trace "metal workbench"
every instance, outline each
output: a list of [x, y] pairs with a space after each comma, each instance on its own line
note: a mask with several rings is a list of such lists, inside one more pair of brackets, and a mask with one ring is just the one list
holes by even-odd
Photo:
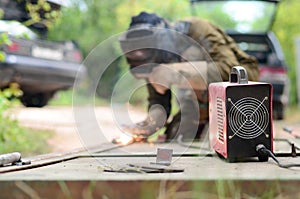
[[[136, 143], [125, 146], [121, 146], [110, 143], [105, 143], [90, 149], [80, 149], [64, 153], [51, 154], [32, 157], [30, 165], [16, 166], [5, 166], [0, 168], [0, 181], [1, 193], [0, 198], [119, 198], [238, 198], [248, 198], [266, 195], [270, 198], [280, 197], [289, 198], [299, 198], [300, 194], [298, 187], [300, 180], [300, 168], [294, 167], [289, 169], [281, 168], [271, 159], [267, 162], [260, 162], [255, 158], [242, 162], [230, 163], [218, 157], [214, 152], [210, 150], [207, 143], [199, 142], [190, 144], [190, 148], [176, 143]], [[274, 145], [274, 152], [282, 163], [300, 163], [300, 157], [291, 157], [291, 145], [285, 140], [275, 140]], [[156, 160], [157, 148], [164, 148], [173, 149], [172, 165], [166, 166], [153, 164]], [[129, 164], [145, 167], [172, 168], [166, 172], [154, 172], [148, 173], [140, 170], [128, 169]], [[300, 147], [300, 139], [288, 140]]]

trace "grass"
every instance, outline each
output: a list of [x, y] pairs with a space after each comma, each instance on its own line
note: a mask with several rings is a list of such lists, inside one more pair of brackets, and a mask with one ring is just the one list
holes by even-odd
[[[147, 109], [148, 102], [147, 101], [148, 94], [147, 89], [143, 87], [138, 89], [131, 95], [128, 103], [130, 104], [139, 110], [141, 110], [146, 111]], [[49, 100], [49, 105], [56, 106], [71, 106], [73, 103], [73, 91], [71, 88], [70, 90], [62, 91], [57, 92], [53, 99]], [[110, 102], [110, 100], [103, 99], [99, 97], [98, 98], [96, 94], [94, 101], [95, 99], [95, 106], [103, 106], [103, 105], [107, 106]], [[171, 114], [176, 114], [179, 109], [175, 96], [173, 96], [172, 99], [172, 107]], [[76, 95], [77, 99], [76, 100], [76, 104], [85, 104], [88, 99], [85, 96], [81, 95]]]
[[20, 146], [20, 151], [24, 153], [22, 154], [25, 156], [32, 156], [44, 154], [49, 153], [51, 152], [51, 148], [48, 144], [47, 142], [54, 134], [55, 133], [48, 130], [31, 129], [27, 128], [26, 129], [26, 137], [32, 142], [28, 143], [30, 147], [24, 147]]
[[18, 135], [14, 136], [11, 132], [8, 139], [4, 140], [1, 141], [1, 145], [0, 148], [1, 154], [9, 153], [14, 152], [20, 152], [22, 155], [22, 157], [34, 156], [51, 152], [51, 149], [47, 142], [48, 139], [52, 137], [53, 133], [49, 131], [42, 130], [32, 129], [21, 127], [15, 127], [16, 131], [18, 131]]
[[72, 105], [72, 90], [68, 90], [64, 91], [61, 91], [57, 92], [53, 98], [49, 101], [49, 105], [59, 106], [68, 105]]
[[48, 146], [47, 141], [52, 135], [52, 133], [47, 131], [39, 131], [22, 127], [17, 120], [12, 117], [10, 112], [11, 108], [18, 106], [20, 102], [17, 97], [21, 95], [21, 91], [19, 90], [17, 85], [13, 84], [8, 88], [0, 90], [0, 154], [15, 152], [20, 152], [23, 156], [35, 155], [48, 152], [51, 150]]
[[[72, 106], [73, 104], [73, 90], [71, 89], [69, 90], [61, 91], [57, 92], [53, 98], [49, 101], [49, 105], [56, 106]], [[80, 105], [81, 104], [83, 105], [87, 103], [88, 98], [82, 95], [76, 95], [76, 105]], [[95, 105], [103, 105], [107, 104], [107, 101], [103, 99], [96, 97], [95, 100]]]

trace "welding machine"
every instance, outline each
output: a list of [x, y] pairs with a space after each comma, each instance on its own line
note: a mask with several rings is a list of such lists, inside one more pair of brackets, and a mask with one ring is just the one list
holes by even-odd
[[230, 162], [242, 161], [254, 157], [258, 157], [259, 161], [268, 161], [268, 155], [258, 153], [257, 148], [258, 144], [262, 144], [271, 151], [273, 151], [272, 118], [272, 85], [268, 83], [256, 82], [248, 81], [248, 77], [247, 72], [243, 66], [237, 66], [232, 68], [229, 78], [229, 82], [223, 82], [211, 83], [209, 86], [209, 127], [210, 145], [220, 157], [224, 158]]

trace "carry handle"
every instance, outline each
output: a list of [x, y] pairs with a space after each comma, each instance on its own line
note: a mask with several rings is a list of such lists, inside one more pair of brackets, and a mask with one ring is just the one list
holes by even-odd
[[249, 84], [248, 83], [248, 77], [247, 72], [245, 68], [241, 66], [236, 66], [232, 68], [231, 71], [229, 79], [230, 83]]

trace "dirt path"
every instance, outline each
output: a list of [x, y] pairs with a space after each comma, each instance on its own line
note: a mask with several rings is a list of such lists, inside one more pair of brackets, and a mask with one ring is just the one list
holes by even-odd
[[[97, 122], [97, 124], [91, 124], [83, 118], [81, 121], [76, 120], [74, 116], [74, 111], [72, 107], [56, 107], [49, 106], [42, 108], [26, 108], [20, 107], [13, 110], [14, 115], [19, 122], [23, 126], [32, 128], [36, 129], [49, 130], [54, 132], [55, 134], [48, 142], [52, 149], [51, 153], [52, 152], [58, 152], [71, 150], [86, 146], [88, 142], [86, 136], [91, 133], [91, 142], [98, 135], [100, 131], [104, 133], [104, 138], [101, 138], [101, 142], [110, 141], [115, 137], [119, 135], [120, 131], [111, 112], [111, 110], [107, 107], [96, 107], [94, 110]], [[142, 113], [135, 111], [132, 116], [136, 120], [144, 117]], [[99, 130], [99, 127], [95, 127], [96, 125], [100, 126], [101, 130]], [[79, 127], [83, 125], [88, 127]]]
[[[66, 151], [79, 148], [80, 147], [85, 147], [91, 143], [91, 145], [97, 143], [110, 141], [115, 137], [121, 134], [117, 124], [116, 119], [109, 107], [98, 107], [94, 108], [86, 115], [86, 110], [75, 109], [76, 113], [81, 116], [75, 120], [73, 107], [56, 107], [48, 106], [43, 108], [26, 108], [20, 107], [13, 110], [15, 116], [19, 121], [21, 125], [36, 129], [43, 129], [53, 131], [55, 134], [48, 142], [52, 149], [52, 152], [57, 152]], [[299, 114], [298, 116], [289, 116], [287, 120], [279, 121], [274, 121], [274, 135], [277, 137], [291, 138], [293, 136], [283, 131], [283, 127], [287, 127], [300, 134]], [[130, 110], [130, 118], [134, 121], [141, 121], [145, 116], [143, 113], [135, 110]], [[95, 114], [95, 122], [94, 120], [88, 115]]]

